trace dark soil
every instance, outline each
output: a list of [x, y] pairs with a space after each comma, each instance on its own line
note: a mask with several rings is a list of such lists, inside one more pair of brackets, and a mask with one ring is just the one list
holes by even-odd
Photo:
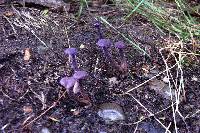
[[[15, 9], [5, 5], [0, 7], [0, 111], [0, 124], [1, 132], [41, 132], [42, 128], [46, 127], [53, 133], [78, 133], [86, 132], [131, 133], [135, 131], [137, 125], [136, 122], [145, 117], [148, 117], [140, 123], [148, 122], [158, 128], [163, 128], [155, 119], [155, 117], [161, 121], [166, 127], [171, 123], [169, 130], [174, 133], [174, 123], [172, 113], [171, 104], [170, 100], [163, 98], [163, 96], [150, 89], [147, 83], [129, 93], [140, 101], [150, 111], [156, 114], [154, 118], [129, 95], [120, 95], [150, 78], [144, 74], [143, 67], [145, 66], [156, 69], [159, 73], [166, 69], [159, 52], [159, 48], [165, 46], [167, 37], [161, 33], [144, 18], [140, 16], [135, 16], [130, 20], [125, 22], [121, 19], [125, 14], [123, 10], [117, 7], [111, 6], [107, 6], [100, 8], [94, 8], [90, 12], [86, 9], [78, 20], [71, 14], [52, 12], [45, 14], [43, 10], [33, 8], [15, 7]], [[112, 68], [112, 64], [106, 61], [101, 51], [97, 46], [98, 34], [93, 25], [97, 16], [103, 16], [115, 27], [122, 33], [127, 34], [143, 48], [147, 50], [151, 57], [149, 58], [140, 53], [132, 46], [127, 43], [127, 47], [125, 51], [126, 56], [129, 66], [129, 72], [125, 75]], [[200, 84], [200, 67], [199, 58], [190, 58], [187, 60], [192, 60], [188, 66], [184, 66], [185, 92], [186, 99], [179, 104], [180, 113], [185, 117], [189, 115], [184, 123], [181, 117], [177, 117], [177, 126], [180, 133], [188, 132], [195, 133], [200, 133], [200, 117], [198, 111], [200, 107]], [[89, 72], [88, 78], [82, 83], [84, 90], [89, 96], [91, 100], [91, 104], [87, 105], [76, 100], [77, 99], [67, 94], [61, 97], [66, 89], [59, 84], [59, 80], [64, 76], [71, 76], [73, 72], [68, 62], [68, 58], [64, 53], [64, 49], [70, 47], [74, 47], [78, 49], [78, 54], [77, 58], [80, 69]], [[115, 102], [122, 106], [126, 117], [125, 121], [106, 124], [104, 120], [97, 115], [98, 105], [108, 102]], [[112, 39], [113, 42], [124, 39], [112, 29], [103, 25], [102, 29], [105, 37]], [[24, 61], [24, 50], [29, 47], [31, 56], [29, 61]], [[146, 132], [151, 133], [156, 131], [141, 129], [147, 125], [143, 126], [138, 126], [137, 132]], [[119, 82], [116, 84], [109, 83], [109, 78], [116, 77]], [[117, 60], [118, 55], [117, 51], [114, 48], [110, 51]], [[162, 79], [166, 73], [157, 77], [158, 79]], [[157, 114], [155, 113], [164, 109], [165, 110]], [[198, 80], [192, 80], [195, 76]], [[164, 55], [167, 56], [167, 50]], [[174, 64], [172, 60], [171, 66]]]

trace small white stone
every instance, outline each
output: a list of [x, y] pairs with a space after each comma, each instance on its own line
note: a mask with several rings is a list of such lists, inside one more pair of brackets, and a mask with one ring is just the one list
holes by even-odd
[[110, 78], [109, 79], [109, 84], [118, 84], [119, 82], [119, 80], [118, 82], [116, 77], [112, 77]]
[[163, 79], [163, 82], [168, 83], [169, 83], [169, 79], [166, 75]]
[[125, 117], [122, 107], [115, 103], [105, 103], [101, 105], [100, 104], [100, 109], [99, 109], [97, 114], [104, 119], [107, 124], [114, 122], [114, 121], [123, 120], [125, 119]]
[[197, 83], [198, 79], [197, 77], [193, 75], [192, 79], [190, 80], [192, 81], [196, 81]]
[[40, 133], [51, 133], [49, 129], [45, 127], [43, 127]]
[[82, 43], [80, 46], [80, 49], [84, 49], [85, 47], [84, 43], [83, 45]]

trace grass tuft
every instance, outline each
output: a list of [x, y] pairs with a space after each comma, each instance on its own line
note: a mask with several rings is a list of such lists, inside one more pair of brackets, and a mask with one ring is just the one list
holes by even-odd
[[191, 16], [189, 12], [193, 11], [194, 12], [198, 13], [197, 10], [198, 10], [198, 6], [191, 8], [185, 1], [181, 0], [175, 0], [175, 4], [177, 8], [170, 8], [165, 5], [168, 3], [158, 0], [154, 1], [144, 0], [127, 0], [127, 1], [129, 5], [132, 9], [130, 13], [125, 17], [127, 19], [135, 13], [135, 12], [140, 14], [144, 16], [150, 21], [158, 28], [178, 36], [185, 41], [191, 40], [191, 38], [200, 36], [200, 26], [195, 26], [199, 24], [199, 23], [195, 17]]

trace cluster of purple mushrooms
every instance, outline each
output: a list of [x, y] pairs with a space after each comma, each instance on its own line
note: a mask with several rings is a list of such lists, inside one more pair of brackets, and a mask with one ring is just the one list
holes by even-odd
[[[101, 31], [101, 26], [99, 21], [98, 21], [93, 25], [97, 28], [99, 36], [99, 40], [98, 40], [97, 44], [101, 49], [107, 61], [111, 63], [114, 68], [115, 69], [119, 71], [121, 73], [126, 73], [128, 70], [128, 65], [124, 54], [125, 44], [122, 42], [124, 41], [119, 41], [113, 44], [118, 51], [119, 55], [119, 62], [117, 62], [114, 60], [109, 52], [109, 48], [111, 47], [112, 43], [110, 39], [104, 39], [104, 38]], [[82, 93], [82, 87], [80, 83], [81, 80], [85, 79], [88, 75], [89, 74], [85, 71], [81, 70], [78, 69], [76, 58], [77, 53], [77, 49], [75, 48], [68, 48], [64, 51], [65, 53], [65, 54], [69, 55], [70, 64], [72, 69], [73, 69], [74, 73], [71, 77], [65, 76], [67, 77], [63, 77], [60, 81], [60, 84], [66, 88], [68, 93], [68, 94], [72, 92], [73, 94], [77, 94]]]

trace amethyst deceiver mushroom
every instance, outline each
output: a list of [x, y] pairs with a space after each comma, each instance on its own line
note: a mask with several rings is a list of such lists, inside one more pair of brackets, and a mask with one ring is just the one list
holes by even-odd
[[76, 94], [80, 92], [81, 92], [81, 87], [80, 80], [83, 79], [87, 76], [88, 76], [88, 73], [85, 71], [76, 71], [73, 76], [74, 79], [76, 79], [76, 81], [73, 88], [73, 93]]
[[98, 21], [96, 21], [94, 25], [97, 29], [98, 30], [99, 38], [100, 39], [104, 38], [103, 37], [101, 30], [101, 23]]
[[108, 51], [108, 49], [111, 45], [111, 40], [109, 39], [99, 39], [97, 43], [98, 46], [101, 47], [102, 50], [106, 58], [110, 61], [112, 60], [110, 55]]
[[65, 77], [60, 80], [60, 84], [66, 88], [69, 95], [70, 89], [70, 88], [74, 87], [76, 80], [74, 77]]
[[60, 80], [60, 84], [66, 88], [68, 93], [70, 92], [70, 88], [74, 87], [73, 88], [73, 93], [76, 94], [82, 91], [81, 90], [80, 80], [83, 79], [88, 75], [86, 71], [75, 71], [74, 75], [71, 77], [65, 77]]
[[87, 76], [88, 76], [88, 73], [85, 71], [76, 71], [73, 76], [74, 78], [78, 80], [83, 79]]
[[121, 59], [125, 58], [124, 55], [124, 53], [125, 45], [123, 41], [119, 41], [115, 43], [115, 47], [119, 50], [120, 57]]
[[119, 41], [115, 43], [115, 47], [118, 49], [120, 57], [120, 68], [119, 66], [120, 71], [125, 72], [129, 71], [128, 70], [128, 65], [124, 54], [124, 50], [126, 47], [126, 46], [123, 41]]
[[78, 67], [77, 66], [76, 58], [77, 50], [76, 48], [68, 48], [64, 51], [66, 55], [67, 53], [69, 56], [69, 57], [71, 64], [71, 68], [75, 70], [73, 71], [76, 71]]

